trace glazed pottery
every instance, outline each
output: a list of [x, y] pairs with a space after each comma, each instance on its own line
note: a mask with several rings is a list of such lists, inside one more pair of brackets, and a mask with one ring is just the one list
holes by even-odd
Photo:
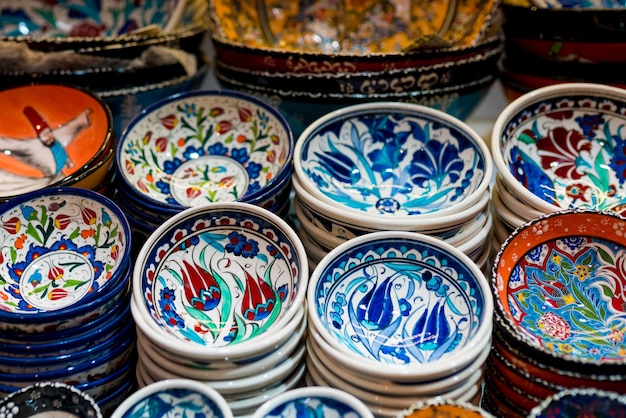
[[593, 389], [594, 388], [582, 388], [562, 391], [548, 398], [532, 410], [529, 417], [534, 418], [550, 417], [556, 415], [565, 415], [569, 417], [579, 417], [590, 416], [599, 417], [603, 416], [608, 417], [622, 417], [626, 416], [626, 397], [622, 394]]
[[[307, 294], [307, 305], [310, 324], [347, 364], [349, 368], [378, 378], [383, 377], [396, 381], [427, 381], [454, 374], [474, 361], [489, 343], [492, 327], [493, 299], [484, 275], [468, 257], [449, 244], [422, 234], [403, 232], [377, 232], [352, 239], [334, 249], [320, 262], [312, 274]], [[456, 304], [445, 303], [454, 300]]]
[[509, 104], [497, 118], [492, 135], [491, 146], [495, 165], [505, 187], [522, 201], [536, 209], [547, 212], [571, 208], [588, 208], [621, 213], [624, 202], [623, 182], [620, 162], [622, 137], [620, 128], [624, 121], [623, 110], [626, 97], [623, 90], [613, 87], [588, 83], [565, 83], [536, 90], [521, 97]]
[[624, 349], [623, 332], [620, 318], [623, 311], [623, 275], [621, 270], [624, 242], [623, 231], [626, 226], [624, 219], [606, 212], [586, 210], [571, 210], [552, 213], [528, 222], [516, 230], [503, 245], [494, 262], [492, 288], [496, 296], [496, 315], [499, 329], [504, 337], [523, 349], [527, 356], [554, 367], [586, 374], [622, 374], [626, 371], [622, 354]]
[[250, 358], [265, 352], [274, 344], [282, 343], [297, 328], [306, 286], [309, 276], [305, 252], [301, 242], [291, 227], [276, 215], [254, 205], [237, 202], [201, 206], [187, 209], [169, 219], [150, 236], [139, 253], [133, 274], [133, 304], [131, 310], [140, 328], [152, 342], [184, 357], [207, 361], [213, 359], [233, 361], [239, 359]]
[[493, 416], [482, 408], [467, 402], [461, 402], [442, 399], [433, 399], [433, 400], [417, 403], [401, 413], [397, 418], [443, 418], [452, 416], [456, 416], [468, 418], [492, 418]]

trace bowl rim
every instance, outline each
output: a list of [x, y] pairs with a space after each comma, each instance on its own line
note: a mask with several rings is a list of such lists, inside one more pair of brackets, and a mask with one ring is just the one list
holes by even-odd
[[213, 401], [219, 409], [224, 418], [232, 418], [233, 414], [228, 404], [222, 395], [216, 390], [200, 382], [190, 379], [170, 379], [152, 383], [137, 390], [116, 407], [112, 413], [110, 418], [123, 418], [134, 406], [148, 398], [152, 395], [159, 392], [172, 389], [185, 389], [199, 393], [207, 397]]
[[374, 418], [373, 414], [361, 400], [355, 396], [349, 393], [337, 388], [317, 386], [309, 386], [289, 390], [273, 397], [262, 404], [251, 416], [251, 418], [265, 418], [272, 410], [281, 405], [295, 400], [313, 397], [320, 397], [333, 399], [351, 407], [361, 418]]
[[117, 204], [107, 197], [97, 192], [87, 189], [68, 187], [50, 187], [23, 194], [16, 197], [0, 205], [0, 216], [7, 212], [23, 204], [46, 196], [53, 197], [72, 196], [93, 201], [106, 208], [118, 218], [120, 227], [126, 240], [126, 245], [123, 251], [118, 257], [120, 261], [113, 275], [100, 287], [96, 293], [84, 297], [79, 304], [74, 304], [59, 310], [47, 311], [37, 311], [33, 313], [18, 313], [5, 311], [0, 309], [0, 319], [22, 322], [26, 328], [30, 324], [39, 324], [78, 315], [100, 306], [117, 295], [123, 287], [130, 271], [132, 239], [131, 228], [125, 213], [119, 208]]
[[[340, 245], [331, 251], [318, 264], [310, 277], [307, 292], [306, 302], [310, 333], [319, 335], [329, 348], [328, 353], [333, 359], [339, 361], [353, 370], [358, 370], [374, 376], [382, 376], [395, 381], [422, 381], [433, 380], [453, 374], [468, 365], [479, 356], [486, 344], [490, 344], [493, 325], [492, 317], [494, 310], [494, 303], [490, 283], [475, 262], [455, 247], [439, 239], [421, 233], [402, 231], [379, 231], [354, 238]], [[418, 244], [425, 243], [448, 253], [463, 263], [469, 271], [473, 273], [484, 300], [480, 323], [472, 336], [461, 349], [457, 350], [454, 356], [449, 356], [427, 363], [403, 365], [379, 362], [360, 355], [356, 355], [352, 350], [337, 341], [327, 330], [320, 319], [314, 302], [317, 284], [328, 265], [343, 254], [350, 253], [363, 244], [372, 243], [390, 239], [401, 239]]]
[[274, 107], [253, 95], [248, 93], [226, 88], [216, 88], [214, 89], [201, 89], [175, 93], [150, 104], [144, 108], [128, 122], [119, 136], [116, 146], [116, 155], [115, 162], [120, 179], [126, 186], [135, 192], [137, 196], [153, 205], [175, 210], [181, 210], [189, 207], [160, 201], [136, 189], [129, 181], [121, 157], [123, 153], [128, 137], [135, 127], [147, 117], [157, 111], [164, 106], [197, 98], [213, 98], [219, 101], [223, 96], [251, 103], [272, 115], [284, 129], [286, 134], [287, 148], [288, 153], [285, 157], [285, 162], [280, 168], [274, 177], [258, 190], [243, 197], [239, 201], [253, 200], [263, 196], [268, 188], [272, 187], [291, 171], [289, 162], [293, 160], [293, 155], [295, 142], [292, 130], [284, 115]]
[[497, 172], [501, 177], [502, 183], [506, 188], [535, 209], [545, 212], [554, 212], [564, 208], [546, 201], [542, 199], [520, 184], [510, 171], [502, 155], [501, 138], [505, 135], [504, 130], [506, 126], [516, 114], [524, 111], [528, 106], [537, 104], [545, 100], [571, 96], [585, 96], [600, 99], [611, 99], [619, 101], [626, 105], [626, 90], [613, 86], [596, 83], [567, 82], [541, 87], [527, 92], [507, 104], [497, 117], [494, 123], [491, 135], [491, 147], [492, 159]]
[[[524, 349], [524, 355], [536, 362], [545, 364], [551, 367], [557, 367], [564, 371], [569, 371], [595, 375], [612, 375], [611, 370], [615, 371], [615, 367], [622, 367], [626, 364], [626, 360], [607, 363], [601, 360], [597, 361], [581, 358], [565, 357], [557, 352], [546, 349], [544, 345], [538, 346], [532, 342], [530, 335], [520, 332], [517, 325], [511, 322], [507, 312], [500, 299], [500, 293], [507, 289], [500, 289], [498, 278], [502, 259], [510, 249], [509, 245], [513, 242], [520, 239], [525, 241], [524, 234], [527, 230], [550, 219], [567, 216], [588, 216], [610, 218], [623, 222], [626, 226], [626, 217], [612, 213], [588, 209], [570, 209], [552, 212], [526, 222], [515, 229], [502, 244], [500, 249], [494, 257], [491, 271], [490, 284], [494, 298], [494, 326], [500, 334], [518, 345], [517, 349]], [[554, 239], [578, 235], [576, 230], [566, 234], [560, 234], [553, 233], [551, 237], [546, 238], [546, 234], [542, 234], [540, 243], [544, 243]], [[501, 335], [498, 341], [504, 341]], [[511, 274], [507, 273], [507, 281]]]
[[[417, 104], [387, 101], [381, 102], [364, 103], [347, 106], [328, 113], [315, 120], [301, 133], [296, 142], [293, 155], [294, 169], [294, 177], [300, 181], [300, 185], [317, 200], [322, 201], [333, 207], [335, 212], [354, 219], [355, 215], [363, 215], [377, 223], [382, 220], [389, 220], [396, 224], [409, 226], [417, 220], [435, 219], [467, 209], [476, 203], [489, 188], [494, 170], [491, 153], [486, 143], [478, 133], [463, 121], [440, 110]], [[442, 209], [418, 215], [405, 215], [391, 216], [350, 208], [335, 201], [321, 192], [305, 173], [301, 159], [304, 147], [310, 143], [313, 135], [318, 136], [321, 129], [330, 124], [362, 115], [383, 114], [392, 112], [420, 118], [429, 122], [435, 121], [459, 132], [472, 142], [477, 153], [482, 155], [484, 170], [480, 183], [460, 202]]]
[[[139, 327], [153, 343], [159, 336], [157, 345], [162, 346], [173, 353], [190, 358], [197, 358], [205, 361], [215, 359], [233, 359], [249, 357], [290, 336], [299, 323], [300, 311], [304, 311], [304, 303], [310, 274], [305, 249], [299, 237], [293, 228], [283, 219], [269, 210], [244, 202], [217, 202], [213, 204], [188, 208], [171, 217], [157, 228], [147, 239], [138, 253], [132, 273], [132, 298], [131, 311]], [[203, 347], [197, 344], [187, 343], [179, 339], [173, 339], [172, 334], [164, 332], [154, 321], [145, 306], [141, 283], [143, 279], [144, 263], [154, 244], [159, 241], [161, 235], [177, 227], [180, 221], [203, 214], [208, 215], [212, 213], [227, 213], [234, 210], [239, 213], [244, 213], [266, 220], [283, 233], [293, 247], [292, 251], [299, 262], [298, 283], [297, 292], [289, 307], [267, 331], [251, 340], [247, 340], [231, 346], [215, 347]]]

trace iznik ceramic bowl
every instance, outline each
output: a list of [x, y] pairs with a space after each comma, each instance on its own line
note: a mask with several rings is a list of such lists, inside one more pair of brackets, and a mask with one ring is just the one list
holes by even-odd
[[32, 332], [33, 325], [45, 323], [52, 324], [76, 317], [96, 307], [90, 303], [106, 299], [110, 290], [117, 288], [129, 269], [131, 240], [130, 229], [124, 213], [109, 199], [95, 192], [76, 188], [50, 188], [26, 194], [0, 206], [0, 236], [2, 264], [0, 268], [2, 304], [0, 315], [2, 329], [21, 329], [26, 332]]
[[356, 397], [342, 390], [335, 388], [316, 386], [312, 386], [289, 390], [269, 400], [258, 408], [251, 418], [293, 418], [305, 416], [330, 416], [360, 418], [374, 418], [372, 412]]
[[529, 418], [545, 418], [557, 416], [565, 416], [574, 418], [581, 417], [622, 417], [626, 416], [626, 396], [620, 393], [604, 391], [591, 388], [568, 389], [549, 397], [539, 405], [532, 409]]
[[294, 152], [294, 173], [304, 188], [319, 199], [337, 208], [338, 212], [369, 214], [375, 223], [376, 218], [392, 219], [403, 225], [411, 225], [411, 221], [442, 216], [460, 211], [476, 203], [487, 189], [493, 173], [491, 155], [483, 139], [465, 123], [441, 111], [418, 105], [385, 102], [354, 105], [330, 113], [311, 124], [298, 138]]
[[566, 83], [538, 89], [524, 95], [509, 104], [498, 117], [494, 126], [491, 143], [494, 162], [506, 188], [526, 203], [545, 212], [552, 212], [560, 209], [585, 208], [622, 213], [626, 202], [626, 191], [623, 168], [625, 135], [621, 126], [626, 122], [626, 91], [614, 87], [589, 83]]
[[475, 418], [493, 418], [493, 415], [481, 408], [471, 403], [442, 398], [434, 398], [433, 400], [418, 402], [400, 413], [396, 418], [443, 418], [452, 417]]
[[623, 320], [626, 296], [623, 289], [626, 276], [623, 269], [626, 246], [626, 219], [610, 213], [587, 210], [571, 210], [552, 213], [528, 222], [515, 230], [503, 245], [493, 264], [492, 288], [495, 294], [498, 323], [504, 336], [523, 349], [526, 355], [534, 358], [538, 361], [578, 373], [597, 374], [622, 374], [626, 371], [623, 353], [626, 348], [625, 331]]
[[168, 207], [179, 209], [216, 202], [246, 201], [263, 195], [265, 190], [290, 170], [293, 152], [293, 138], [289, 125], [278, 111], [249, 95], [225, 90], [202, 90], [173, 95], [149, 106], [133, 119], [124, 131], [117, 147], [117, 164], [121, 179], [143, 199]]
[[[49, 84], [37, 84], [6, 89], [0, 92], [0, 106], [6, 110], [0, 125], [0, 196], [5, 198], [52, 186], [69, 186], [75, 183], [101, 161], [103, 157], [112, 146], [114, 136], [111, 112], [106, 104], [95, 94], [75, 87]], [[60, 101], [66, 104], [59, 107]]]
[[99, 407], [91, 396], [68, 384], [57, 382], [40, 382], [12, 393], [0, 401], [0, 415], [15, 418], [24, 418], [38, 416], [68, 416], [90, 418], [102, 418], [103, 415]]
[[19, 37], [48, 38], [84, 37], [85, 38], [112, 37], [143, 29], [148, 26], [153, 26], [161, 30], [170, 31], [178, 24], [185, 4], [185, 0], [139, 1], [134, 3], [132, 7], [125, 3], [112, 0], [106, 0], [99, 2], [95, 2], [84, 0], [74, 0], [59, 2], [50, 2], [38, 0], [28, 0], [17, 3], [6, 0], [1, 0], [0, 7], [5, 17], [0, 35], [4, 37], [13, 38]]
[[396, 231], [392, 232], [383, 231], [354, 238], [335, 248], [318, 265], [311, 275], [307, 296], [307, 306], [310, 324], [335, 351], [354, 358], [354, 363], [374, 376], [383, 376], [396, 381], [423, 381], [437, 379], [457, 372], [476, 359], [490, 340], [492, 325], [493, 301], [489, 284], [476, 264], [450, 244], [423, 234]]
[[228, 361], [252, 357], [268, 350], [267, 344], [282, 333], [282, 329], [295, 330], [300, 321], [309, 273], [305, 250], [294, 230], [283, 220], [273, 213], [253, 205], [239, 202], [230, 202], [189, 208], [174, 216], [155, 231], [148, 239], [138, 255], [133, 274], [133, 304], [131, 309], [139, 327], [153, 342], [187, 358]]
[[231, 418], [233, 414], [226, 401], [220, 393], [204, 384], [193, 380], [183, 379], [173, 379], [154, 383], [140, 389], [122, 402], [111, 414], [111, 418], [129, 418], [138, 416], [156, 418], [172, 415], [185, 416], [202, 416], [220, 418]]

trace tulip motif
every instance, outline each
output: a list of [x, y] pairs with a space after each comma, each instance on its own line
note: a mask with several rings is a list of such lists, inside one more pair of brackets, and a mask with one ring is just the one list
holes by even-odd
[[193, 307], [201, 311], [209, 311], [217, 307], [221, 299], [221, 290], [216, 280], [211, 273], [199, 266], [190, 264], [187, 260], [183, 260], [184, 268], [181, 272], [182, 276], [185, 298], [188, 303]]
[[268, 317], [272, 312], [276, 303], [276, 295], [270, 284], [266, 281], [259, 277], [255, 278], [246, 271], [245, 273], [246, 283], [241, 306], [241, 312], [243, 317], [250, 321], [260, 321]]

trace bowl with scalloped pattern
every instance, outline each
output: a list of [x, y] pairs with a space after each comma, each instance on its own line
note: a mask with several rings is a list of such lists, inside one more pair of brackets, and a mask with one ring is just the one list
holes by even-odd
[[433, 237], [412, 232], [382, 231], [354, 238], [338, 246], [319, 262], [311, 276], [307, 296], [307, 306], [310, 325], [341, 357], [351, 357], [350, 366], [354, 370], [395, 381], [428, 381], [451, 375], [474, 361], [491, 341], [493, 300], [488, 281], [475, 263], [453, 246]]
[[626, 185], [624, 181], [624, 146], [626, 139], [623, 126], [626, 121], [626, 91], [612, 86], [589, 83], [566, 83], [537, 89], [520, 97], [509, 104], [497, 118], [491, 138], [493, 157], [498, 173], [505, 187], [522, 201], [534, 208], [547, 212], [573, 208], [584, 208], [623, 213], [626, 202]]
[[302, 186], [312, 195], [335, 208], [339, 214], [368, 214], [372, 221], [393, 219], [395, 223], [411, 228], [412, 223], [461, 212], [475, 204], [487, 189], [493, 172], [491, 155], [484, 141], [474, 130], [458, 119], [438, 110], [415, 104], [387, 102], [354, 105], [330, 113], [313, 122], [298, 138], [294, 152], [294, 174]]

